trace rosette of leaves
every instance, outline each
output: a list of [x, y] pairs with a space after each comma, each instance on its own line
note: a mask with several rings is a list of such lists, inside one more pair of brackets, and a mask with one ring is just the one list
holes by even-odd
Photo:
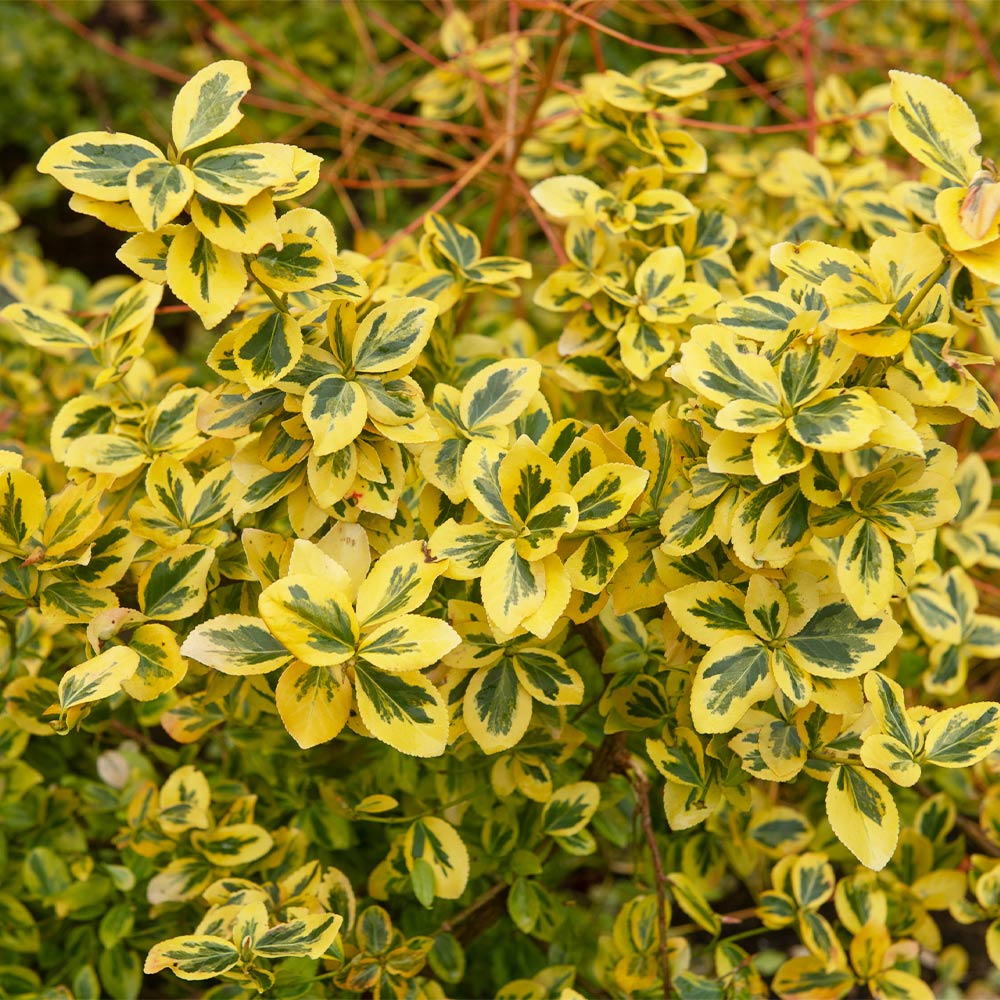
[[[246, 286], [248, 275], [243, 255], [255, 255], [254, 276], [285, 293], [300, 287], [302, 269], [314, 274], [314, 284], [334, 280], [327, 253], [305, 235], [282, 233], [273, 202], [294, 198], [312, 188], [318, 179], [319, 157], [291, 145], [260, 143], [193, 152], [229, 133], [243, 117], [238, 105], [251, 87], [245, 65], [233, 59], [208, 65], [184, 85], [174, 102], [171, 124], [171, 143], [166, 154], [147, 140], [121, 132], [86, 132], [62, 139], [49, 148], [37, 166], [74, 193], [71, 204], [77, 211], [93, 215], [113, 228], [141, 234], [127, 242], [121, 258], [143, 278], [168, 282], [172, 291], [195, 311], [210, 329], [231, 313]], [[192, 221], [184, 225], [174, 222], [186, 210]]]
[[864, 926], [851, 940], [848, 959], [835, 964], [814, 955], [791, 958], [779, 968], [771, 985], [779, 997], [790, 998], [821, 988], [826, 996], [839, 1000], [849, 994], [858, 985], [879, 999], [902, 995], [920, 1000], [932, 1000], [934, 992], [919, 976], [919, 944], [916, 940], [906, 939], [894, 941], [885, 927], [873, 922]]
[[270, 852], [275, 842], [271, 832], [254, 822], [255, 795], [237, 798], [219, 819], [214, 818], [211, 807], [212, 793], [206, 774], [191, 764], [176, 768], [159, 789], [152, 781], [141, 782], [136, 788], [126, 810], [126, 826], [120, 830], [116, 842], [120, 848], [127, 846], [144, 858], [171, 858], [149, 881], [146, 892], [148, 902], [153, 905], [193, 900], [221, 875], [254, 864]]
[[822, 593], [816, 583], [803, 574], [781, 581], [756, 574], [751, 577], [745, 592], [728, 583], [694, 583], [667, 594], [667, 607], [685, 633], [710, 649], [700, 660], [691, 689], [691, 716], [699, 732], [727, 732], [752, 705], [762, 702], [778, 690], [795, 705], [803, 708], [812, 698], [814, 677], [841, 680], [857, 677], [879, 666], [902, 635], [901, 627], [889, 616], [861, 620], [844, 600]]
[[285, 921], [272, 924], [265, 902], [259, 900], [245, 905], [226, 907], [235, 913], [209, 912], [194, 934], [175, 937], [158, 942], [148, 953], [142, 970], [148, 974], [168, 969], [181, 979], [199, 981], [218, 977], [253, 987], [259, 992], [264, 992], [274, 985], [275, 975], [266, 964], [276, 959], [299, 957], [318, 959], [334, 947], [343, 919], [337, 914], [293, 911]]
[[469, 733], [485, 753], [492, 754], [514, 747], [525, 734], [532, 720], [533, 704], [564, 706], [580, 704], [585, 686], [579, 673], [568, 665], [565, 659], [527, 632], [503, 642], [498, 640], [489, 626], [484, 609], [477, 604], [453, 602], [449, 603], [449, 618], [463, 641], [443, 659], [452, 674], [447, 683], [449, 701], [453, 706], [461, 698], [462, 720]]
[[977, 614], [979, 598], [974, 582], [961, 567], [954, 567], [940, 578], [929, 584], [911, 589], [906, 598], [907, 609], [917, 630], [929, 645], [928, 655], [929, 665], [923, 679], [925, 689], [930, 693], [945, 697], [955, 694], [967, 686], [969, 659], [978, 658], [992, 659], [1000, 654], [1000, 617]]
[[[208, 360], [231, 381], [202, 408], [201, 419], [209, 434], [226, 439], [249, 437], [234, 456], [234, 473], [245, 489], [237, 504], [238, 516], [268, 508], [283, 497], [294, 494], [293, 509], [307, 517], [310, 506], [317, 511], [331, 511], [347, 497], [355, 508], [393, 518], [404, 487], [403, 447], [414, 448], [435, 440], [435, 430], [427, 416], [422, 390], [410, 375], [429, 339], [438, 308], [427, 299], [400, 297], [370, 309], [359, 321], [354, 303], [330, 305], [320, 328], [326, 336], [326, 347], [308, 345], [280, 380], [252, 392], [234, 380], [240, 377], [232, 347], [239, 327], [222, 337]], [[258, 437], [248, 434], [256, 419], [267, 418]], [[260, 354], [250, 352], [251, 364]]]
[[429, 72], [415, 84], [412, 96], [421, 103], [421, 115], [427, 118], [448, 120], [459, 116], [475, 104], [482, 83], [487, 85], [487, 92], [517, 74], [530, 55], [530, 41], [523, 36], [502, 34], [492, 36], [488, 41], [480, 42], [476, 37], [473, 23], [465, 12], [455, 9], [442, 21], [440, 32], [440, 43], [447, 61]]
[[[765, 347], [759, 353], [716, 324], [695, 327], [681, 350], [681, 360], [671, 371], [672, 377], [691, 387], [713, 406], [713, 424], [723, 433], [712, 442], [715, 453], [709, 451], [709, 469], [715, 472], [752, 472], [765, 486], [806, 467], [816, 451], [836, 454], [863, 448], [883, 422], [878, 404], [864, 388], [845, 388], [841, 381], [853, 359], [852, 350], [838, 350], [826, 340], [808, 336], [819, 317], [804, 313], [788, 334], [803, 341], [771, 354]], [[747, 451], [750, 462], [741, 460]]]
[[473, 231], [436, 213], [430, 213], [424, 223], [424, 233], [419, 243], [417, 264], [399, 266], [403, 274], [413, 272], [403, 283], [402, 290], [408, 295], [427, 298], [433, 301], [444, 314], [467, 295], [487, 290], [498, 296], [515, 297], [518, 293], [517, 279], [531, 278], [532, 269], [528, 262], [512, 256], [483, 256], [480, 241]]
[[238, 676], [264, 674], [283, 667], [275, 692], [276, 706], [287, 729], [300, 746], [309, 747], [334, 739], [343, 728], [356, 705], [361, 730], [405, 753], [423, 757], [443, 754], [447, 740], [447, 709], [441, 693], [422, 672], [459, 644], [460, 637], [446, 621], [411, 613], [425, 602], [444, 566], [420, 541], [398, 545], [373, 564], [369, 573], [352, 574], [316, 544], [301, 539], [293, 548], [287, 571], [260, 594], [258, 618], [240, 614], [218, 616], [196, 627], [186, 638], [181, 652], [223, 673]]
[[[563, 454], [558, 462], [524, 434], [507, 450], [492, 442], [471, 440], [461, 461], [460, 476], [470, 502], [484, 520], [467, 524], [450, 519], [435, 530], [429, 542], [432, 553], [450, 561], [445, 575], [458, 580], [480, 580], [481, 601], [492, 624], [504, 634], [523, 628], [545, 638], [569, 602], [571, 589], [592, 576], [603, 577], [602, 586], [627, 557], [624, 544], [593, 542], [596, 549], [588, 560], [589, 539], [565, 562], [558, 552], [561, 538], [572, 532], [583, 536], [602, 531], [622, 521], [644, 488], [649, 473], [624, 462], [594, 462], [595, 453], [588, 449]], [[552, 430], [541, 442], [556, 441]]]
[[789, 227], [802, 236], [814, 229], [818, 234], [832, 229], [861, 230], [872, 239], [910, 231], [910, 220], [898, 192], [886, 190], [890, 170], [882, 160], [876, 160], [851, 168], [829, 167], [802, 149], [787, 149], [779, 152], [760, 176], [760, 187], [769, 195], [792, 200], [788, 212]]

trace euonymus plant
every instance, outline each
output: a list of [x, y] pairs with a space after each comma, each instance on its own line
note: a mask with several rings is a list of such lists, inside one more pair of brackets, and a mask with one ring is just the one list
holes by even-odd
[[[214, 62], [181, 87], [161, 142], [119, 132], [86, 132], [57, 140], [38, 165], [73, 194], [69, 205], [124, 234], [118, 258], [129, 271], [74, 294], [16, 248], [3, 250], [4, 443], [0, 455], [0, 583], [6, 711], [0, 723], [0, 995], [137, 996], [180, 986], [142, 978], [167, 970], [209, 996], [755, 997], [932, 997], [929, 981], [960, 982], [964, 951], [943, 952], [942, 914], [985, 930], [989, 958], [1000, 961], [1000, 706], [973, 694], [1000, 653], [1000, 619], [979, 609], [1000, 553], [989, 465], [953, 427], [1000, 427], [1000, 410], [984, 382], [1000, 342], [1000, 183], [971, 109], [941, 82], [901, 71], [858, 103], [889, 111], [821, 135], [814, 154], [789, 146], [768, 156], [724, 147], [709, 153], [678, 120], [700, 111], [723, 66], [658, 58], [632, 73], [593, 73], [575, 97], [554, 96], [515, 167], [558, 242], [558, 263], [538, 274], [526, 260], [485, 253], [476, 232], [432, 212], [419, 232], [372, 256], [340, 247], [329, 219], [305, 204], [320, 175], [320, 158], [288, 143], [225, 144], [251, 83], [241, 61]], [[522, 41], [500, 36], [481, 46], [461, 13], [446, 20], [445, 58], [501, 84], [529, 57]], [[155, 328], [166, 288], [211, 332], [193, 366], [183, 366]], [[475, 102], [466, 77], [444, 62], [416, 87], [423, 114], [451, 120]], [[499, 933], [522, 934], [534, 978], [489, 979], [488, 943]], [[97, 774], [58, 783], [58, 759], [97, 743]], [[785, 956], [769, 966], [736, 943], [765, 932]], [[915, 162], [907, 171], [881, 159], [890, 133]], [[744, 913], [722, 916], [718, 901], [743, 895]], [[820, 96], [855, 104], [835, 77]], [[601, 884], [600, 912], [580, 905]]]

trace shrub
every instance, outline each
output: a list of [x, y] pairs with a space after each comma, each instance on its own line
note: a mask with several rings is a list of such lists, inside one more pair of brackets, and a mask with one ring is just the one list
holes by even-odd
[[[988, 613], [1000, 549], [989, 462], [1000, 409], [972, 369], [992, 363], [1000, 334], [1000, 183], [971, 108], [942, 82], [906, 71], [858, 96], [836, 76], [819, 84], [812, 151], [707, 149], [692, 133], [724, 65], [661, 58], [587, 75], [576, 98], [539, 94], [533, 130], [506, 136], [510, 189], [524, 185], [555, 259], [492, 254], [491, 239], [435, 210], [379, 247], [343, 248], [327, 215], [305, 203], [320, 179], [321, 157], [291, 143], [233, 141], [251, 79], [236, 58], [207, 64], [178, 91], [164, 139], [90, 130], [57, 140], [37, 166], [71, 192], [70, 207], [124, 234], [118, 258], [135, 276], [62, 280], [13, 241], [4, 251], [0, 570], [6, 712], [0, 723], [0, 995], [139, 996], [150, 975], [168, 995], [210, 979], [205, 996], [648, 996], [927, 997], [968, 983], [969, 957], [948, 919], [973, 926], [1000, 967], [1000, 710], [989, 662], [1000, 654], [1000, 618]], [[518, 32], [478, 40], [472, 20], [456, 11], [441, 26], [446, 59], [413, 88], [423, 117], [453, 121], [477, 103], [476, 79], [507, 86], [532, 52]], [[180, 354], [156, 330], [166, 289], [199, 321]], [[891, 135], [916, 166], [899, 168], [886, 153]]]

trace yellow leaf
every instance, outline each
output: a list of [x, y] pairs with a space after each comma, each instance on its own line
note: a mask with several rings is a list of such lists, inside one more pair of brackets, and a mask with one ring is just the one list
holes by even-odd
[[176, 235], [185, 229], [181, 225], [167, 225], [157, 232], [140, 232], [125, 242], [119, 249], [116, 255], [119, 260], [142, 279], [162, 285], [167, 279], [167, 256], [170, 245]]
[[37, 168], [40, 173], [53, 175], [66, 189], [100, 201], [111, 202], [126, 201], [129, 196], [127, 180], [130, 172], [136, 164], [152, 157], [163, 160], [163, 154], [156, 146], [143, 139], [123, 133], [95, 131], [79, 133], [60, 140], [50, 147], [41, 158]]
[[225, 60], [213, 63], [198, 72], [180, 90], [173, 105], [171, 127], [173, 143], [178, 154], [221, 137], [230, 131], [243, 117], [238, 105], [251, 87], [246, 66], [237, 60]]
[[890, 129], [898, 142], [921, 163], [947, 178], [961, 185], [967, 184], [980, 167], [979, 159], [973, 152], [981, 141], [980, 129], [973, 113], [964, 100], [939, 81], [912, 73], [895, 70], [890, 71], [892, 105], [888, 117]]
[[275, 700], [283, 724], [297, 744], [304, 749], [329, 741], [338, 735], [347, 722], [352, 702], [352, 689], [338, 667], [312, 666], [296, 661], [283, 672], [276, 687]]
[[109, 202], [97, 199], [75, 192], [69, 200], [69, 207], [74, 211], [97, 219], [110, 228], [129, 233], [141, 233], [146, 228], [130, 204], [126, 202]]
[[187, 225], [174, 235], [167, 252], [166, 275], [170, 288], [179, 299], [193, 309], [208, 329], [213, 328], [233, 311], [246, 285], [247, 279], [241, 256], [237, 253], [217, 247], [204, 237], [194, 225]]
[[62, 677], [59, 684], [59, 704], [64, 713], [71, 708], [110, 697], [120, 691], [123, 683], [135, 673], [139, 663], [139, 654], [125, 646], [116, 646], [67, 671]]
[[877, 871], [885, 867], [894, 852], [899, 834], [899, 816], [892, 794], [881, 780], [865, 768], [845, 765], [839, 768], [829, 781], [826, 794], [826, 809], [831, 826], [838, 839], [867, 867]]

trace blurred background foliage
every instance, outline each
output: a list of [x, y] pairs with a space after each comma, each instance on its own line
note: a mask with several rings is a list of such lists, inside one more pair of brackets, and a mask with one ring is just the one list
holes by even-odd
[[219, 0], [4, 0], [0, 74], [0, 185], [52, 261], [99, 278], [111, 267], [117, 238], [95, 220], [71, 214], [52, 181], [34, 173], [34, 164], [51, 142], [74, 131], [109, 128], [157, 137], [177, 84], [214, 58], [238, 58], [250, 65], [255, 87], [241, 131], [244, 142], [269, 137], [293, 141], [324, 156], [328, 166], [313, 205], [329, 214], [345, 245], [372, 230], [384, 239], [445, 198], [464, 224], [486, 228], [505, 175], [503, 150], [479, 163], [506, 126], [507, 87], [477, 86], [472, 106], [444, 124], [423, 116], [413, 87], [444, 60], [439, 28], [450, 10], [467, 12], [481, 43], [513, 30], [531, 46], [517, 83], [518, 126], [536, 121], [540, 96], [573, 93], [569, 82], [606, 68], [628, 73], [666, 49], [678, 48], [724, 61], [730, 76], [712, 91], [709, 108], [698, 117], [731, 127], [733, 152], [804, 144], [816, 87], [829, 75], [840, 74], [857, 94], [886, 81], [888, 68], [899, 67], [937, 77], [977, 104], [990, 146], [1000, 115], [1000, 69], [995, 0], [792, 0], [778, 4], [757, 0], [526, 0], [337, 0]]

